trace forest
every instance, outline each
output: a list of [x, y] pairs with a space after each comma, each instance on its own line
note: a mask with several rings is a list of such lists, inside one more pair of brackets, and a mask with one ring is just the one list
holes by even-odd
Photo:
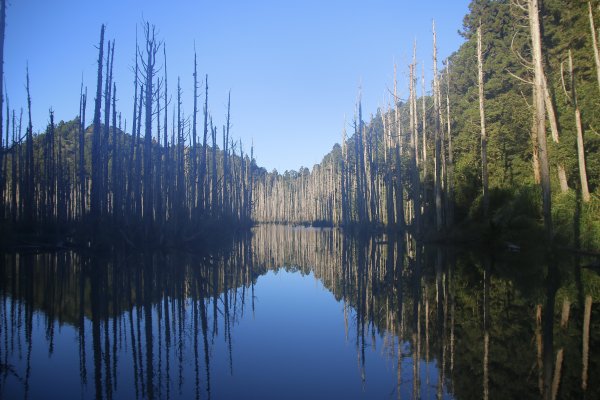
[[[599, 133], [600, 69], [596, 22], [600, 11], [596, 2], [566, 1], [536, 1], [472, 1], [460, 32], [466, 42], [441, 64], [437, 58], [435, 24], [432, 28], [434, 48], [431, 64], [418, 65], [416, 43], [412, 62], [408, 67], [408, 98], [402, 98], [397, 80], [390, 87], [388, 105], [369, 117], [364, 118], [359, 94], [354, 117], [349, 125], [344, 123], [341, 145], [337, 144], [312, 170], [261, 173], [256, 179], [254, 216], [256, 221], [337, 226], [398, 231], [408, 229], [419, 238], [469, 240], [479, 236], [518, 240], [534, 234], [545, 235], [548, 243], [555, 241], [591, 249], [600, 248], [600, 202], [597, 194], [600, 181]], [[424, 76], [425, 68], [433, 68], [433, 80], [429, 93]], [[400, 67], [394, 65], [394, 77]]]
[[[210, 231], [233, 231], [268, 222], [344, 227], [349, 231], [411, 232], [417, 239], [467, 241], [483, 238], [517, 241], [542, 235], [547, 243], [592, 250], [600, 248], [599, 144], [600, 59], [596, 23], [600, 10], [594, 1], [476, 0], [471, 3], [460, 33], [465, 41], [447, 60], [437, 60], [435, 21], [432, 26], [433, 52], [430, 63], [418, 63], [416, 41], [406, 87], [401, 87], [396, 77], [402, 66], [393, 65], [394, 77], [385, 106], [379, 108], [376, 115], [363, 116], [360, 91], [352, 121], [343, 123], [342, 139], [317, 165], [281, 174], [258, 167], [256, 161], [230, 133], [230, 104], [221, 130], [216, 126], [209, 111], [208, 75], [200, 80], [194, 53], [192, 114], [183, 114], [180, 82], [171, 93], [167, 84], [167, 49], [151, 23], [142, 23], [143, 35], [135, 53], [133, 111], [116, 110], [117, 85], [112, 81], [115, 41], [107, 39], [104, 24], [100, 30], [92, 124], [86, 125], [87, 87], [81, 86], [79, 115], [73, 121], [54, 123], [54, 111], [50, 108], [48, 128], [36, 134], [32, 125], [29, 76], [26, 70], [27, 108], [11, 109], [7, 93], [0, 111], [0, 130], [4, 133], [0, 163], [0, 204], [3, 232], [52, 245], [109, 243], [116, 233], [122, 243], [172, 246], [205, 239]], [[425, 79], [425, 68], [433, 70], [431, 85]], [[126, 115], [131, 112], [129, 134]]]

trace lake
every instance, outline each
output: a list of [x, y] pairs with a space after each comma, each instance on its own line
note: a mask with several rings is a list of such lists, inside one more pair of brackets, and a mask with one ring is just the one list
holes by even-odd
[[408, 399], [475, 399], [600, 398], [600, 276], [592, 269], [584, 268], [589, 261], [569, 254], [530, 252], [491, 251], [419, 244], [409, 237], [389, 238], [384, 235], [365, 239], [346, 237], [341, 230], [260, 225], [246, 237], [234, 240], [223, 250], [193, 254], [136, 253], [99, 255], [91, 253], [68, 251], [40, 254], [3, 254], [0, 259], [0, 398], [13, 399], [142, 399]]

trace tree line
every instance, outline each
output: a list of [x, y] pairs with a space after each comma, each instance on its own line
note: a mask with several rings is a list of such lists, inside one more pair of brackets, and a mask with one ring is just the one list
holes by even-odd
[[396, 77], [388, 94], [387, 107], [380, 107], [375, 115], [364, 118], [359, 94], [349, 138], [345, 122], [341, 142], [312, 169], [257, 175], [254, 215], [259, 222], [287, 222], [348, 226], [378, 226], [396, 230], [409, 229], [417, 236], [445, 234], [467, 221], [491, 225], [492, 229], [519, 228], [524, 225], [544, 227], [548, 239], [560, 234], [575, 237], [573, 221], [578, 220], [580, 237], [590, 246], [598, 247], [597, 237], [600, 232], [597, 191], [600, 181], [600, 169], [597, 104], [600, 99], [600, 58], [598, 54], [596, 19], [599, 13], [596, 2], [517, 0], [473, 0], [461, 31], [466, 42], [441, 65], [437, 57], [435, 23], [433, 27], [432, 82], [428, 92], [424, 75], [425, 63], [418, 64], [416, 41], [408, 68], [407, 96], [402, 97]]
[[107, 238], [115, 232], [132, 245], [142, 238], [147, 243], [162, 243], [189, 242], [208, 235], [208, 231], [218, 226], [219, 230], [248, 226], [250, 222], [254, 161], [252, 148], [245, 154], [242, 142], [233, 139], [231, 133], [231, 94], [228, 101], [225, 122], [220, 129], [213, 121], [209, 108], [209, 82], [206, 74], [202, 81], [198, 73], [196, 51], [193, 66], [193, 109], [191, 115], [183, 114], [182, 89], [179, 78], [174, 91], [170, 92], [167, 79], [167, 51], [165, 43], [157, 38], [156, 27], [144, 22], [142, 44], [136, 43], [133, 76], [134, 94], [130, 130], [127, 129], [127, 118], [117, 105], [117, 85], [113, 77], [116, 41], [106, 38], [105, 25], [101, 26], [98, 48], [97, 77], [91, 126], [86, 123], [88, 92], [81, 83], [79, 116], [74, 121], [55, 123], [53, 109], [49, 113], [49, 124], [44, 132], [35, 135], [32, 124], [29, 73], [26, 73], [27, 115], [10, 108], [7, 94], [5, 130], [0, 162], [0, 211], [6, 227], [16, 233], [46, 235], [72, 240], [83, 233], [86, 240], [99, 239], [103, 231]]

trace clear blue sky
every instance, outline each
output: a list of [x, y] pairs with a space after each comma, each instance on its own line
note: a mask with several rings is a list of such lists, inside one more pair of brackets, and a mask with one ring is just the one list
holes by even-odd
[[365, 120], [383, 104], [388, 89], [392, 86], [394, 61], [398, 63], [401, 96], [405, 96], [407, 66], [411, 57], [413, 39], [418, 41], [418, 60], [425, 63], [427, 80], [431, 80], [431, 23], [434, 18], [438, 35], [439, 63], [458, 48], [463, 41], [457, 32], [468, 9], [469, 0], [377, 0], [365, 1], [343, 0], [169, 1], [139, 0], [55, 0], [8, 0], [5, 48], [5, 75], [11, 108], [25, 107], [25, 65], [29, 62], [34, 132], [46, 129], [49, 107], [54, 108], [56, 120], [70, 120], [78, 114], [81, 74], [88, 89], [87, 122], [92, 119], [98, 41], [101, 23], [107, 24], [106, 38], [116, 39], [115, 66], [118, 100], [117, 106], [131, 127], [134, 52], [136, 26], [144, 19], [157, 26], [160, 39], [166, 42], [170, 92], [174, 94], [177, 78], [181, 77], [185, 113], [192, 112], [192, 77], [194, 41], [197, 49], [199, 75], [209, 74], [209, 109], [217, 126], [224, 124], [228, 89], [232, 94], [232, 136], [242, 139], [246, 151], [254, 139], [256, 162], [269, 170], [297, 169], [301, 166], [313, 167], [340, 140], [345, 116], [352, 118], [359, 85], [362, 89]]

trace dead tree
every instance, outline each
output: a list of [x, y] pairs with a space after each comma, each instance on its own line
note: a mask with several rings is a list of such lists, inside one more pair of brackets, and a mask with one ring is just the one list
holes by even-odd
[[163, 43], [164, 69], [164, 121], [163, 128], [164, 150], [164, 183], [163, 194], [164, 198], [163, 202], [164, 206], [164, 220], [166, 221], [170, 213], [170, 209], [169, 194], [171, 191], [170, 163], [168, 139], [168, 130], [167, 126], [168, 120], [168, 96], [167, 73], [166, 50], [166, 45]]
[[153, 220], [152, 177], [152, 122], [153, 110], [154, 78], [157, 71], [155, 66], [156, 62], [156, 56], [161, 45], [156, 38], [156, 29], [147, 22], [144, 28], [146, 47], [145, 61], [141, 54], [142, 66], [142, 74], [145, 81], [145, 124], [144, 147], [144, 168], [143, 191], [143, 217], [146, 234], [149, 234], [151, 229]]
[[[112, 154], [111, 185], [112, 203], [112, 214], [114, 219], [120, 217], [121, 207], [121, 194], [119, 182], [120, 158], [118, 145], [118, 141], [116, 121], [117, 117], [116, 106], [116, 83], [113, 82], [112, 97], [112, 148], [111, 146]], [[114, 42], [113, 44], [113, 55], [114, 53]], [[108, 168], [108, 162], [106, 164]]]
[[594, 18], [592, 10], [592, 6], [591, 1], [588, 1], [588, 7], [590, 26], [592, 42], [593, 47], [595, 64], [596, 68], [596, 72], [598, 83], [598, 87], [600, 91], [600, 52], [598, 48], [597, 35], [597, 31], [595, 27]]
[[[194, 214], [198, 205], [197, 192], [198, 185], [197, 174], [198, 170], [197, 149], [197, 102], [198, 96], [197, 92], [198, 88], [197, 77], [197, 58], [195, 50], [194, 53], [194, 69], [193, 76], [194, 80], [193, 99], [193, 110], [192, 133], [192, 138], [191, 159], [192, 163], [191, 174], [191, 205]], [[203, 182], [199, 183], [203, 186]]]
[[136, 31], [135, 59], [134, 78], [134, 88], [133, 111], [132, 122], [131, 141], [129, 154], [127, 162], [128, 163], [127, 168], [128, 175], [126, 192], [125, 207], [128, 213], [132, 214], [133, 210], [134, 182], [136, 178], [134, 172], [134, 162], [136, 138], [137, 126], [138, 91], [138, 75], [139, 71], [138, 58], [138, 48], [137, 29]]
[[584, 135], [581, 118], [581, 112], [579, 107], [576, 89], [576, 82], [572, 58], [571, 50], [568, 50], [568, 57], [569, 79], [570, 93], [567, 90], [564, 77], [563, 68], [561, 64], [561, 73], [563, 84], [563, 88], [568, 101], [572, 107], [574, 111], [575, 124], [576, 130], [578, 163], [582, 198], [584, 202], [589, 202], [591, 198], [588, 186], [588, 181], [587, 177], [585, 156]]
[[450, 97], [449, 99], [450, 86], [449, 60], [446, 60], [446, 102], [447, 124], [448, 165], [447, 170], [447, 196], [446, 221], [447, 227], [451, 227], [454, 222], [454, 161], [452, 141], [451, 119], [450, 106]]
[[102, 85], [103, 46], [104, 40], [105, 26], [104, 23], [101, 27], [98, 62], [97, 85], [94, 112], [92, 142], [91, 176], [92, 174], [90, 211], [93, 218], [97, 218], [100, 214], [101, 178], [102, 169], [101, 160], [101, 141], [100, 143], [101, 115]]
[[80, 216], [83, 217], [86, 212], [86, 200], [87, 192], [86, 188], [85, 165], [85, 117], [87, 97], [87, 88], [83, 92], [83, 81], [80, 92], [79, 137], [79, 190]]
[[100, 159], [102, 171], [101, 186], [100, 185], [101, 197], [101, 215], [107, 215], [108, 211], [109, 184], [108, 179], [108, 164], [109, 162], [108, 155], [110, 128], [111, 107], [112, 87], [112, 64], [114, 60], [114, 39], [111, 46], [111, 41], [108, 41], [106, 63], [106, 74], [104, 94], [104, 115], [103, 136], [101, 140]]
[[413, 221], [412, 222], [414, 232], [417, 238], [420, 236], [421, 212], [420, 189], [420, 178], [417, 164], [418, 150], [417, 144], [418, 140], [417, 116], [416, 83], [416, 43], [415, 41], [413, 52], [413, 62], [410, 66], [409, 79], [409, 109], [410, 143], [409, 165], [410, 165], [411, 193], [413, 207], [412, 212]]
[[202, 155], [200, 165], [199, 190], [200, 191], [199, 195], [201, 199], [201, 203], [204, 208], [205, 202], [205, 186], [206, 170], [207, 148], [208, 124], [208, 75], [205, 75], [205, 92], [204, 115], [203, 140]]
[[441, 109], [438, 96], [436, 94], [438, 89], [439, 81], [437, 66], [437, 48], [436, 41], [435, 22], [432, 23], [433, 33], [433, 79], [434, 101], [435, 117], [434, 115], [435, 125], [435, 158], [434, 181], [435, 211], [436, 210], [435, 218], [437, 231], [441, 231], [443, 225], [442, 204], [442, 165], [441, 154], [442, 150], [441, 141]]
[[211, 173], [212, 177], [211, 182], [211, 214], [215, 217], [218, 213], [218, 191], [217, 184], [218, 186], [217, 163], [216, 159], [217, 155], [217, 146], [216, 141], [217, 129], [212, 123], [212, 118], [211, 120], [211, 126], [212, 148], [212, 155], [211, 159], [212, 165], [212, 169]]
[[546, 232], [547, 240], [551, 241], [553, 229], [552, 225], [551, 202], [551, 191], [545, 121], [545, 103], [544, 99], [545, 81], [545, 77], [541, 39], [541, 33], [539, 15], [540, 11], [539, 7], [538, 0], [527, 0], [527, 7], [530, 29], [534, 72], [535, 100], [534, 105], [537, 119], [536, 122], [538, 145], [538, 154], [540, 165], [540, 171], [542, 191], [543, 214]]
[[26, 68], [26, 87], [28, 111], [28, 125], [26, 135], [26, 145], [25, 168], [24, 175], [25, 181], [23, 186], [25, 190], [21, 198], [23, 202], [23, 209], [24, 219], [27, 226], [30, 227], [34, 220], [35, 212], [35, 189], [34, 178], [33, 133], [31, 111], [31, 102], [28, 67]]

